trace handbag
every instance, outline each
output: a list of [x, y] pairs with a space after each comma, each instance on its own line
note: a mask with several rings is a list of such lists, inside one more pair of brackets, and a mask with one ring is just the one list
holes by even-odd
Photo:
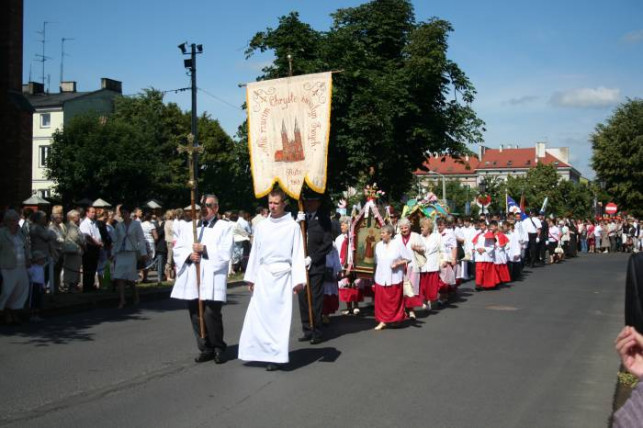
[[412, 297], [416, 296], [414, 291], [413, 286], [409, 278], [405, 276], [403, 283], [403, 292], [404, 296], [408, 297]]

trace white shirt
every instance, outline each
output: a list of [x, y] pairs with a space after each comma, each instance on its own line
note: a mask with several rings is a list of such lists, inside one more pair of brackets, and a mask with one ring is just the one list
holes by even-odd
[[424, 273], [429, 272], [438, 272], [440, 269], [440, 261], [443, 247], [442, 242], [442, 237], [437, 231], [426, 236], [420, 235], [424, 248], [424, 255], [428, 261], [420, 268], [420, 272]]
[[95, 221], [91, 221], [87, 216], [81, 223], [79, 228], [81, 233], [91, 236], [94, 240], [98, 242], [102, 242], [100, 232]]
[[399, 284], [404, 280], [404, 266], [402, 265], [393, 270], [391, 267], [394, 262], [403, 259], [411, 261], [413, 257], [410, 251], [402, 244], [401, 240], [391, 239], [387, 245], [382, 240], [376, 244], [375, 251], [376, 269], [374, 277], [375, 283], [381, 286], [387, 286]]
[[541, 229], [542, 225], [540, 221], [541, 220], [536, 217], [529, 217], [522, 221], [525, 231], [529, 234], [533, 234], [538, 233], [537, 229]]

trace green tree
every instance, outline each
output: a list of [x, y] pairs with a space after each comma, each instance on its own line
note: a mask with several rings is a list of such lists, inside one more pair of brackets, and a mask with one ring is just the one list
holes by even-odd
[[637, 216], [643, 215], [643, 99], [629, 99], [619, 106], [605, 124], [598, 124], [591, 138], [593, 151], [592, 166], [597, 175], [597, 179], [606, 183], [605, 191], [610, 194], [621, 209], [631, 212]]
[[339, 9], [333, 15], [333, 24], [327, 32], [318, 32], [300, 21], [297, 12], [281, 17], [277, 29], [268, 28], [254, 36], [246, 53], [248, 57], [257, 52], [273, 51], [275, 59], [259, 79], [288, 76], [288, 54], [293, 56], [293, 74], [337, 70], [343, 71], [334, 75], [328, 178], [328, 191], [336, 195], [366, 172], [374, 170], [373, 180], [395, 200], [406, 192], [412, 180], [412, 172], [421, 167], [427, 151], [449, 152], [455, 154], [467, 152], [466, 143], [482, 141], [483, 122], [477, 118], [470, 105], [474, 98], [475, 90], [463, 71], [447, 57], [448, 35], [454, 29], [444, 20], [434, 19], [424, 22], [416, 22], [411, 2], [407, 0], [375, 0], [353, 8]]

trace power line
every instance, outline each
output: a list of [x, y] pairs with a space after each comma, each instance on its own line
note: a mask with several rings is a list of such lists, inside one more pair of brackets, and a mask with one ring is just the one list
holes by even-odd
[[173, 89], [171, 90], [159, 91], [163, 94], [170, 93], [177, 93], [190, 90], [192, 88], [188, 87], [184, 87], [184, 88]]
[[238, 106], [234, 105], [231, 103], [223, 99], [216, 96], [202, 88], [196, 88], [200, 91], [214, 99], [236, 110], [244, 111], [243, 109]]

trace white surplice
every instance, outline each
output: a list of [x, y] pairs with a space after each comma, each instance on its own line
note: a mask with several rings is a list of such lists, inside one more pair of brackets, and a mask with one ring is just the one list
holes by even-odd
[[[205, 252], [200, 263], [201, 276], [200, 280], [200, 299], [225, 302], [227, 294], [227, 281], [228, 265], [231, 258], [233, 242], [232, 231], [229, 222], [218, 220], [213, 226], [199, 227], [196, 234], [201, 235], [200, 243], [205, 244]], [[184, 224], [180, 226], [178, 239], [173, 250], [173, 254], [177, 272], [175, 283], [170, 297], [185, 300], [193, 300], [199, 297], [196, 288], [196, 272], [195, 265], [189, 261], [194, 240], [191, 223], [183, 222]]]
[[299, 284], [306, 284], [306, 273], [303, 241], [299, 225], [287, 213], [281, 217], [275, 218], [270, 217], [256, 226], [253, 245], [250, 254], [244, 280], [254, 284], [254, 291], [247, 310], [239, 342], [238, 358], [245, 361], [254, 361], [278, 363], [285, 363], [289, 361], [288, 349], [292, 310], [293, 288]]

